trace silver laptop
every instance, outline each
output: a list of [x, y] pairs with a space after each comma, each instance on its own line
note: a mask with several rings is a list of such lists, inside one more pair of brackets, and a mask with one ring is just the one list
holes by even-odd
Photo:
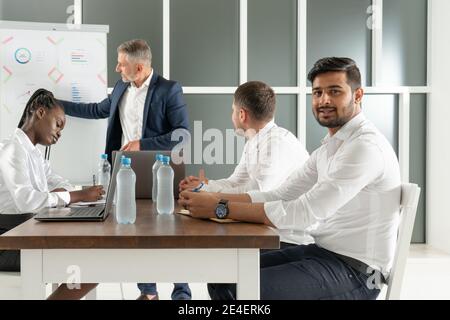
[[[117, 156], [120, 158], [122, 155], [131, 158], [131, 167], [136, 175], [136, 188], [135, 190], [137, 199], [152, 199], [152, 193], [153, 179], [152, 168], [157, 154], [162, 154], [167, 156], [171, 156], [171, 151], [114, 151], [113, 154], [113, 166], [116, 162]], [[180, 181], [185, 178], [185, 164], [174, 164], [171, 160], [170, 164], [174, 172], [174, 180], [173, 184], [174, 190], [174, 196], [177, 200], [179, 196], [179, 190], [178, 186]]]
[[120, 168], [120, 161], [113, 166], [110, 182], [107, 193], [105, 204], [98, 205], [94, 206], [80, 207], [51, 208], [46, 208], [37, 213], [34, 217], [36, 220], [43, 221], [104, 221], [113, 210], [113, 203], [116, 186], [116, 179], [117, 173]]

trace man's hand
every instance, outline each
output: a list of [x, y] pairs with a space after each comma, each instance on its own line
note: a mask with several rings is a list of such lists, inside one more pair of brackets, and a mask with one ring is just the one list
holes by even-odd
[[191, 212], [192, 217], [199, 218], [211, 218], [215, 217], [215, 209], [220, 199], [215, 194], [207, 192], [197, 192], [183, 191], [180, 195], [180, 200], [179, 198], [178, 203]]
[[179, 186], [179, 191], [191, 190], [198, 186], [199, 185], [201, 181], [198, 177], [194, 176], [189, 176], [180, 181]]
[[199, 171], [199, 175], [198, 177], [194, 176], [189, 176], [182, 180], [179, 184], [179, 191], [191, 190], [195, 188], [202, 182], [208, 183], [208, 179], [206, 178], [204, 173], [204, 169], [200, 169]]
[[124, 145], [120, 150], [121, 151], [140, 151], [140, 141], [138, 140], [134, 140], [136, 141], [131, 141]]
[[70, 203], [81, 202], [79, 201], [88, 202], [94, 202], [102, 199], [102, 195], [106, 192], [103, 190], [103, 186], [99, 185], [100, 186], [93, 186], [82, 190], [70, 192], [70, 199], [71, 197]]

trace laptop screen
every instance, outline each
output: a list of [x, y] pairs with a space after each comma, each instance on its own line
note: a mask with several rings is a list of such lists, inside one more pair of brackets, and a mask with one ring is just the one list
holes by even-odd
[[[105, 212], [108, 216], [112, 209], [114, 201], [114, 197], [116, 186], [116, 181], [117, 173], [119, 170], [121, 165], [121, 161], [114, 161], [113, 163], [113, 167], [110, 181], [107, 193]], [[122, 155], [122, 152], [118, 151], [114, 152], [115, 156], [118, 157], [119, 160]]]

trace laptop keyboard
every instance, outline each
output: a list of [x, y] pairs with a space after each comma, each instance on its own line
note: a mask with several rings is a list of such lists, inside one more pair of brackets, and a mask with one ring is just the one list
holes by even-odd
[[98, 216], [103, 212], [105, 208], [102, 206], [100, 207], [95, 207], [71, 208], [70, 213], [67, 215], [69, 216], [80, 217], [94, 217]]

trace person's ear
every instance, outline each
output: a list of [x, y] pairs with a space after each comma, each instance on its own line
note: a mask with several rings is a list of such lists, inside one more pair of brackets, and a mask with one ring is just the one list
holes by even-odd
[[360, 104], [364, 95], [364, 90], [361, 88], [359, 88], [355, 90], [354, 95], [354, 100], [356, 104]]
[[45, 108], [41, 107], [39, 107], [35, 112], [37, 119], [39, 119], [40, 120], [44, 118], [46, 112]]
[[239, 119], [241, 123], [243, 123], [248, 119], [248, 115], [246, 110], [244, 108], [240, 108], [239, 111]]
[[139, 63], [137, 63], [136, 66], [136, 70], [139, 74], [140, 73], [142, 72], [144, 68], [143, 64]]

